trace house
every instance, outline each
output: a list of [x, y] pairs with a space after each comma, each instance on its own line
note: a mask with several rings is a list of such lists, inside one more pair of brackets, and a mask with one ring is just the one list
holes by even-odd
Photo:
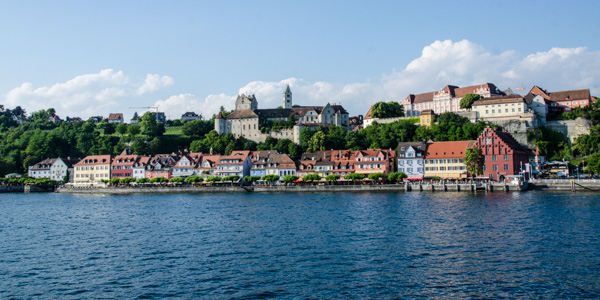
[[261, 177], [267, 175], [267, 167], [270, 163], [269, 158], [271, 154], [275, 155], [278, 154], [277, 150], [270, 150], [266, 151], [255, 151], [251, 152], [250, 156], [252, 161], [252, 167], [250, 171], [250, 176], [259, 176]]
[[73, 123], [79, 122], [83, 122], [83, 120], [79, 117], [73, 117], [71, 118], [67, 116], [66, 118], [66, 122]]
[[408, 176], [407, 179], [410, 180], [423, 180], [424, 176], [425, 164], [425, 157], [427, 146], [426, 142], [420, 141], [422, 142], [399, 142], [397, 150], [397, 168], [398, 172], [404, 172]]
[[431, 92], [420, 94], [410, 94], [399, 103], [404, 106], [404, 109], [406, 116], [419, 116], [424, 110], [433, 110], [434, 113], [438, 115], [446, 112], [452, 112], [457, 113], [466, 111], [466, 109], [460, 109], [460, 100], [467, 94], [478, 94], [483, 97], [501, 96], [505, 94], [492, 83], [485, 83], [483, 84], [464, 87], [460, 87], [451, 85], [447, 85], [437, 92]]
[[134, 168], [140, 156], [134, 154], [128, 149], [124, 149], [121, 154], [115, 157], [111, 165], [111, 178], [134, 178]]
[[130, 124], [138, 124], [139, 118], [138, 114], [137, 113], [136, 111], [130, 121]]
[[93, 120], [95, 124], [97, 124], [101, 122], [104, 118], [103, 116], [93, 116], [89, 118], [89, 119]]
[[201, 160], [203, 153], [189, 153], [181, 156], [177, 163], [173, 167], [173, 177], [187, 177], [191, 176], [195, 174], [195, 169], [198, 164]]
[[355, 170], [353, 172], [367, 175], [375, 173], [382, 173], [386, 175], [394, 171], [394, 167], [396, 162], [396, 150], [372, 149], [366, 150], [357, 150], [356, 152], [354, 166]]
[[48, 117], [47, 121], [55, 124], [59, 123], [63, 121], [58, 115], [54, 114], [52, 116]]
[[184, 122], [196, 120], [199, 120], [200, 118], [200, 116], [194, 112], [185, 112], [183, 115], [182, 113], [181, 120]]
[[330, 159], [333, 163], [333, 169], [331, 172], [332, 175], [339, 175], [342, 179], [346, 175], [354, 173], [354, 169], [355, 157], [357, 151], [343, 150], [332, 150], [331, 152]]
[[529, 163], [529, 153], [528, 149], [521, 145], [507, 132], [494, 130], [488, 126], [477, 139], [474, 145], [482, 150], [485, 160], [483, 171], [483, 176], [491, 179], [503, 181], [509, 175], [517, 175], [525, 170], [525, 165]]
[[73, 175], [73, 164], [78, 162], [78, 159], [64, 158], [55, 158], [53, 159], [46, 159], [33, 165], [28, 167], [28, 176], [34, 178], [46, 178], [57, 181], [63, 181], [67, 175], [68, 176], [67, 180], [72, 183]]
[[549, 108], [549, 112], [556, 114], [561, 114], [565, 112], [571, 112], [574, 108], [587, 106], [595, 101], [595, 98], [591, 96], [589, 89], [571, 90], [564, 91], [550, 92], [535, 85], [530, 91], [529, 94], [538, 95], [542, 96], [546, 101]]
[[439, 177], [443, 179], [463, 179], [468, 177], [466, 166], [464, 163], [464, 157], [466, 153], [466, 149], [473, 147], [475, 141], [445, 141], [443, 142], [428, 142], [426, 147], [425, 160], [425, 169], [424, 178]]
[[119, 124], [124, 123], [123, 113], [110, 113], [108, 119], [107, 118], [108, 123], [114, 123]]
[[309, 174], [315, 174], [315, 165], [316, 163], [320, 158], [319, 154], [315, 153], [303, 153], [301, 156], [300, 160], [298, 161], [297, 172], [297, 176], [301, 178]]
[[32, 178], [51, 178], [51, 175], [50, 170], [56, 159], [49, 159], [49, 158], [28, 167], [28, 176]]
[[200, 160], [195, 169], [195, 175], [202, 177], [203, 179], [207, 179], [209, 177], [216, 176], [216, 165], [220, 158], [220, 155], [203, 155], [199, 158]]
[[251, 151], [235, 151], [228, 155], [224, 156], [220, 156], [216, 165], [215, 175], [220, 177], [224, 177], [234, 175], [240, 176], [242, 178], [249, 175], [252, 167], [252, 162], [249, 155]]
[[157, 154], [151, 158], [146, 166], [146, 170], [145, 175], [146, 178], [151, 179], [158, 177], [163, 177], [169, 180], [172, 178], [172, 172], [173, 172], [172, 168], [176, 163], [176, 157], [172, 155], [168, 154]]
[[429, 109], [422, 111], [420, 117], [420, 125], [422, 126], [431, 127], [431, 124], [435, 122], [436, 116], [433, 110]]
[[528, 126], [537, 127], [538, 123], [533, 124], [536, 119], [533, 112], [530, 108], [533, 103], [533, 97], [524, 97], [512, 94], [512, 95], [488, 97], [480, 99], [474, 102], [472, 106], [472, 111], [476, 113], [476, 118], [479, 120], [489, 121], [497, 124], [501, 121], [515, 121], [513, 120], [525, 121]]
[[136, 162], [133, 164], [132, 169], [132, 177], [136, 179], [145, 178], [146, 169], [151, 158], [150, 156], [139, 156]]
[[110, 180], [111, 170], [111, 155], [92, 155], [84, 158], [80, 161], [74, 165], [74, 184], [93, 184], [101, 182], [101, 180]]
[[269, 156], [267, 160], [268, 162], [266, 166], [266, 175], [278, 175], [282, 179], [288, 175], [296, 175], [296, 163], [286, 154], [274, 154]]

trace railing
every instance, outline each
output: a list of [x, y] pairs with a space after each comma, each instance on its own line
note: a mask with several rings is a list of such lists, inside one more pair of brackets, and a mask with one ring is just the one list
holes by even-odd
[[600, 179], [582, 179], [584, 178], [576, 179], [578, 178], [571, 179], [567, 178], [567, 179], [562, 178], [564, 179], [530, 179], [529, 182], [534, 183], [562, 183], [567, 184], [572, 182], [572, 180], [576, 183], [600, 183]]

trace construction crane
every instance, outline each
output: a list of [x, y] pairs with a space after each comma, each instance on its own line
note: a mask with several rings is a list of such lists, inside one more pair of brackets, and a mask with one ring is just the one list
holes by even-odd
[[139, 108], [145, 108], [150, 110], [154, 109], [156, 113], [157, 111], [158, 113], [159, 107], [159, 106], [153, 106], [149, 107], [128, 107], [130, 108], [134, 108], [132, 109]]

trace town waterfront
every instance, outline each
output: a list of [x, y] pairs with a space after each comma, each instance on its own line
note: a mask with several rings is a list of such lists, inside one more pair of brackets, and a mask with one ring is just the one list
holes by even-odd
[[0, 298], [42, 298], [59, 299], [82, 298], [138, 298], [142, 299], [179, 298], [442, 298], [569, 298], [600, 297], [600, 193], [532, 191], [524, 193], [457, 193], [272, 193], [133, 195], [12, 194], [3, 194], [0, 201]]

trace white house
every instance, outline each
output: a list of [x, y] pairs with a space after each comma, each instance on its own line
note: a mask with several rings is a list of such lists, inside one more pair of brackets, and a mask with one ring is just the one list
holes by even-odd
[[426, 151], [426, 142], [402, 142], [398, 144], [397, 155], [397, 162], [398, 172], [403, 172], [407, 175], [409, 180], [422, 180], [424, 176], [424, 158]]

